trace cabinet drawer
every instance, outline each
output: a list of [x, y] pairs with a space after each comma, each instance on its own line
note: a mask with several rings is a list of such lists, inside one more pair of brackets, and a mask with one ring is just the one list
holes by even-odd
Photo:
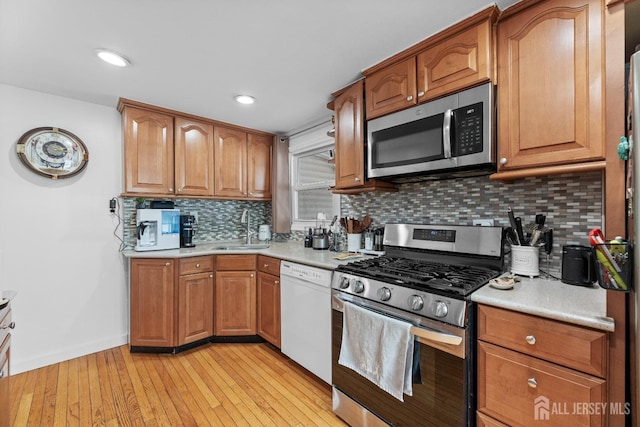
[[217, 255], [216, 258], [215, 265], [216, 271], [231, 271], [256, 270], [256, 255]]
[[213, 256], [202, 256], [198, 257], [183, 258], [179, 260], [179, 275], [183, 275], [199, 273], [206, 272], [213, 272]]
[[604, 403], [606, 399], [606, 380], [585, 374], [484, 342], [478, 342], [478, 382], [477, 386], [478, 400], [478, 411], [511, 426], [525, 426], [536, 425], [535, 422], [543, 420], [545, 426], [604, 426]]
[[604, 378], [606, 374], [607, 362], [607, 333], [535, 316], [498, 308], [480, 305], [478, 311], [478, 339], [489, 342], [556, 363]]
[[270, 257], [262, 255], [258, 255], [258, 261], [257, 259], [258, 266], [258, 270], [276, 276], [280, 276], [280, 259]]
[[12, 314], [10, 306], [8, 306], [0, 312], [0, 343], [2, 343], [11, 331], [11, 327], [10, 326], [12, 322]]

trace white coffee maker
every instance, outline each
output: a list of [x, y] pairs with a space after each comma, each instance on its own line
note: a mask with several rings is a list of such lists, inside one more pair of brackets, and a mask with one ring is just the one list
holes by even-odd
[[136, 214], [136, 223], [137, 243], [135, 247], [135, 251], [148, 251], [157, 250], [176, 249], [180, 247], [180, 209], [137, 209]]

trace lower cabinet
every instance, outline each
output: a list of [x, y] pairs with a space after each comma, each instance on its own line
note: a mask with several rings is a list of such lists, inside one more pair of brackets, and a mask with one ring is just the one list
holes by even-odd
[[606, 424], [607, 385], [605, 378], [606, 368], [607, 336], [604, 332], [498, 308], [480, 305], [478, 311], [477, 398], [477, 423], [481, 426], [528, 426], [540, 421], [549, 426], [601, 426]]
[[176, 291], [174, 274], [175, 270], [175, 259], [143, 259], [135, 258], [131, 260], [130, 277], [130, 346], [160, 347], [176, 347], [175, 319], [176, 307]]
[[257, 319], [258, 335], [277, 347], [281, 348], [281, 328], [280, 285], [280, 278], [279, 274], [280, 264], [280, 260], [275, 258], [259, 255], [258, 258], [258, 277], [257, 290], [258, 308]]
[[214, 289], [213, 256], [205, 256], [201, 257], [185, 258], [179, 260], [180, 268], [180, 273], [178, 281], [178, 345], [181, 345], [208, 338], [213, 335]]
[[231, 336], [256, 335], [257, 330], [256, 319], [256, 305], [257, 301], [256, 288], [256, 255], [217, 255], [216, 260], [215, 287], [215, 311], [214, 334], [220, 336]]

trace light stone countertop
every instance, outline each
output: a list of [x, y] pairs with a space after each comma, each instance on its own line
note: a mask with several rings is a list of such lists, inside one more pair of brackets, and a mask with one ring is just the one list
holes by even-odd
[[528, 278], [520, 277], [521, 281], [516, 283], [511, 290], [500, 290], [487, 285], [474, 292], [471, 296], [471, 300], [479, 303], [521, 312], [610, 332], [614, 331], [614, 320], [606, 315], [606, 291], [595, 284], [591, 287], [569, 285], [555, 279]]
[[[123, 251], [123, 255], [128, 258], [180, 258], [206, 255], [245, 254], [259, 254], [308, 265], [320, 268], [333, 270], [338, 266], [353, 260], [362, 259], [369, 256], [365, 256], [341, 261], [334, 258], [339, 253], [326, 250], [317, 250], [310, 248], [305, 248], [302, 241], [293, 241], [281, 242], [271, 241], [269, 248], [261, 249], [220, 250], [214, 248], [227, 245], [231, 246], [239, 244], [242, 241], [234, 240], [232, 241], [219, 241], [207, 243], [202, 243], [193, 248], [183, 248], [170, 250], [152, 251], [143, 251], [139, 252], [132, 250]], [[256, 240], [254, 243], [263, 243]]]
[[[499, 290], [486, 285], [471, 295], [471, 300], [480, 303], [606, 331], [614, 331], [614, 320], [606, 316], [606, 291], [596, 285], [585, 287], [568, 285], [554, 279], [548, 279], [520, 277], [521, 281], [516, 283], [512, 290]], [[123, 255], [128, 258], [180, 258], [207, 255], [242, 254], [259, 254], [330, 270], [357, 258], [340, 261], [334, 258], [338, 253], [325, 250], [315, 250], [311, 248], [304, 248], [302, 241], [270, 242], [269, 248], [263, 249], [220, 250], [214, 248], [226, 245], [240, 244], [239, 240], [199, 243], [195, 248], [185, 248], [170, 250], [136, 252], [132, 250], [123, 251]]]

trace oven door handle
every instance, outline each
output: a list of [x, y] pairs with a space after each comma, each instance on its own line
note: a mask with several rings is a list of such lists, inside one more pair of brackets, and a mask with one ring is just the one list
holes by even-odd
[[411, 326], [411, 333], [420, 338], [423, 338], [432, 341], [440, 343], [455, 345], [461, 345], [462, 341], [462, 337], [445, 333], [435, 331], [414, 326]]

